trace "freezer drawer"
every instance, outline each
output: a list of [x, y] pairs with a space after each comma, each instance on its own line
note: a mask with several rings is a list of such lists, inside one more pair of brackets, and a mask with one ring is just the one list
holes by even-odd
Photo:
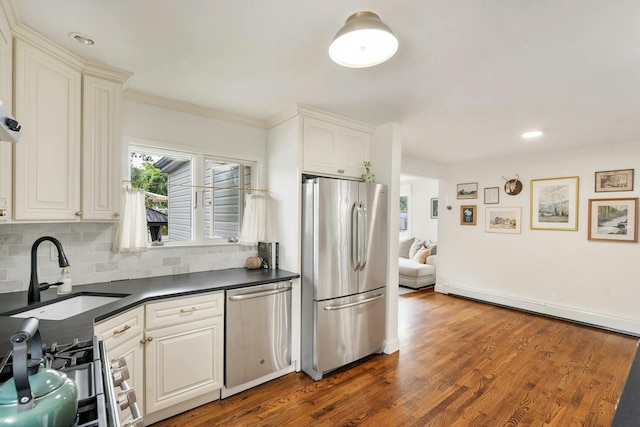
[[385, 337], [385, 288], [375, 290], [354, 296], [315, 302], [314, 313], [317, 320], [313, 348], [313, 372], [312, 377], [340, 367], [381, 350], [383, 346]]
[[291, 285], [288, 281], [244, 288], [226, 291], [225, 366], [225, 387], [232, 388], [277, 371], [290, 365], [291, 299]]

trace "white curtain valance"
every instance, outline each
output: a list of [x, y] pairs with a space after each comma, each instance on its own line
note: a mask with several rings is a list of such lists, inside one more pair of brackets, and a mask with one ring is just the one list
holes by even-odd
[[240, 244], [247, 245], [257, 245], [258, 242], [265, 240], [266, 222], [266, 195], [262, 194], [252, 194], [254, 193], [245, 195], [245, 203], [243, 219], [240, 235], [238, 240]]
[[147, 250], [148, 246], [148, 240], [146, 216], [145, 195], [144, 190], [131, 188], [130, 184], [123, 187], [123, 202], [122, 209], [123, 213], [117, 227], [113, 247], [113, 251], [119, 253], [142, 252]]

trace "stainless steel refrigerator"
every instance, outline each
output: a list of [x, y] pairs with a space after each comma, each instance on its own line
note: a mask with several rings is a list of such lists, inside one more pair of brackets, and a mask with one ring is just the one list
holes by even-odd
[[326, 178], [312, 178], [303, 183], [302, 302], [302, 370], [316, 380], [322, 379], [323, 374], [374, 353], [381, 352], [385, 339], [387, 267], [387, 234], [388, 222], [386, 185]]

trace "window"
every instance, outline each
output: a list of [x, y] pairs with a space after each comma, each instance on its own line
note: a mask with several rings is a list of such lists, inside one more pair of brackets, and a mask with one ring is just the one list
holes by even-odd
[[401, 185], [400, 190], [400, 208], [399, 227], [399, 231], [401, 235], [410, 235], [411, 233], [410, 203], [411, 185]]
[[400, 196], [400, 222], [399, 224], [400, 232], [408, 232], [408, 196]]
[[254, 163], [245, 162], [165, 149], [137, 146], [130, 146], [130, 178], [132, 186], [145, 189], [149, 241], [156, 244], [188, 242], [194, 243], [234, 241], [239, 236], [242, 222], [245, 192], [240, 188], [251, 188], [253, 179]]

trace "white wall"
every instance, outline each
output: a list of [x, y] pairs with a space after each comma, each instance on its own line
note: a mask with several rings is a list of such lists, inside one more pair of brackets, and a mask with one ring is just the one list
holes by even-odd
[[[401, 130], [399, 125], [395, 123], [389, 123], [377, 128], [373, 136], [373, 148], [371, 157], [372, 165], [375, 171], [376, 178], [375, 182], [387, 185], [388, 195], [388, 219], [399, 218], [400, 179], [401, 147]], [[399, 350], [398, 325], [398, 256], [398, 247], [399, 221], [390, 220], [388, 230], [388, 254], [387, 289], [386, 302], [387, 306], [386, 319], [386, 330], [384, 352], [390, 354]]]
[[437, 179], [412, 179], [406, 180], [402, 183], [402, 187], [408, 187], [409, 199], [410, 236], [433, 241], [438, 241], [438, 220], [431, 218], [431, 209], [430, 211], [431, 198], [438, 198], [439, 184]]
[[[640, 287], [637, 282], [640, 272], [640, 244], [634, 243], [588, 241], [587, 234], [588, 199], [639, 197], [640, 185], [636, 184], [633, 192], [594, 193], [594, 172], [630, 168], [640, 170], [640, 142], [602, 147], [482, 161], [450, 167], [448, 179], [441, 182], [440, 199], [449, 198], [453, 210], [440, 209], [438, 262], [436, 291], [450, 292], [602, 326], [640, 335]], [[579, 176], [579, 204], [578, 231], [529, 230], [530, 179]], [[503, 187], [502, 175], [518, 172], [524, 188], [518, 196], [507, 196], [501, 189], [499, 206], [522, 206], [522, 233], [518, 235], [485, 233], [485, 206], [483, 202], [483, 188], [491, 186]], [[456, 200], [456, 183], [479, 182], [479, 200]], [[460, 226], [460, 211], [461, 204], [478, 204], [477, 226]]]

